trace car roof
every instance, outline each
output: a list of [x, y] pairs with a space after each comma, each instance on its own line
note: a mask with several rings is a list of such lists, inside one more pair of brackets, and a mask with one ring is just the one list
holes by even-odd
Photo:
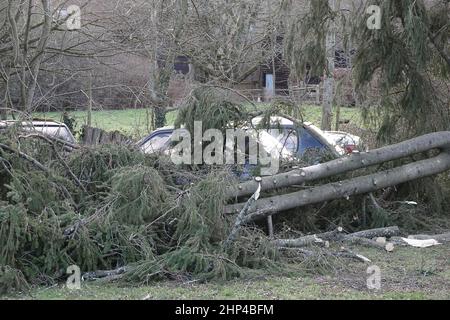
[[[293, 126], [295, 122], [287, 118], [279, 116], [274, 116], [270, 117], [270, 125], [274, 125]], [[252, 119], [251, 122], [253, 126], [257, 126], [263, 121], [264, 117], [260, 116]]]
[[0, 121], [0, 126], [9, 126], [17, 124], [19, 124], [22, 126], [61, 126], [66, 127], [66, 125], [62, 123], [52, 120], [38, 120], [28, 121], [8, 120], [2, 120], [4, 121]]
[[175, 130], [175, 127], [173, 126], [164, 126], [166, 127], [162, 127], [155, 130], [152, 132], [164, 131], [171, 130]]

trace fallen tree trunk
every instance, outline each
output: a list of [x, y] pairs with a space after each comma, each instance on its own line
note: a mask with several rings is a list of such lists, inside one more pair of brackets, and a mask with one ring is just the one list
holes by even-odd
[[357, 245], [374, 248], [379, 249], [385, 251], [391, 252], [395, 249], [392, 243], [383, 243], [375, 241], [370, 239], [364, 238], [346, 236], [340, 241], [353, 245]]
[[293, 239], [282, 239], [274, 240], [273, 243], [278, 247], [293, 248], [297, 248], [312, 245], [319, 245], [324, 243], [327, 241], [331, 241], [339, 239], [342, 234], [344, 228], [340, 227], [335, 230], [319, 234], [307, 235], [299, 238]]
[[82, 275], [83, 282], [84, 281], [92, 281], [100, 279], [117, 279], [117, 277], [121, 277], [130, 269], [126, 267], [120, 267], [120, 268], [113, 270], [98, 270], [93, 272], [89, 272]]
[[330, 256], [340, 258], [346, 258], [354, 260], [365, 263], [371, 262], [371, 260], [364, 256], [356, 253], [350, 250], [343, 247], [338, 251], [333, 251], [323, 250], [317, 251], [301, 248], [280, 247], [279, 250], [283, 252], [283, 251], [288, 252], [293, 252], [302, 255], [307, 258], [311, 258], [320, 259], [321, 257], [325, 257]]
[[[328, 184], [289, 194], [271, 197], [258, 200], [253, 208], [250, 211], [244, 222], [249, 222], [257, 219], [264, 218], [268, 215], [295, 208], [304, 206], [342, 198], [347, 198], [354, 195], [365, 194], [421, 178], [430, 176], [444, 172], [450, 169], [450, 153], [444, 152], [435, 157], [412, 163], [406, 165], [370, 175], [358, 177], [341, 182]], [[232, 214], [240, 212], [245, 204], [238, 204], [236, 205], [230, 205], [225, 207], [225, 213]]]
[[310, 235], [308, 236], [307, 236], [295, 239], [281, 239], [275, 240], [274, 239], [273, 244], [278, 247], [291, 248], [298, 248], [315, 245], [316, 246], [327, 246], [326, 243], [328, 243], [316, 235]]
[[350, 237], [365, 238], [370, 239], [382, 237], [388, 238], [398, 236], [400, 235], [400, 229], [396, 226], [392, 227], [381, 228], [362, 231], [349, 234], [348, 236]]
[[287, 248], [300, 248], [310, 246], [329, 246], [329, 241], [343, 242], [354, 245], [361, 245], [381, 249], [387, 251], [392, 251], [393, 247], [392, 244], [385, 242], [383, 243], [372, 240], [373, 238], [398, 236], [400, 233], [399, 227], [388, 227], [386, 228], [381, 228], [362, 231], [350, 234], [344, 234], [342, 228], [339, 228], [334, 231], [319, 234], [309, 235], [294, 239], [282, 239], [274, 240], [273, 244], [278, 247]]
[[[443, 149], [450, 146], [450, 132], [438, 132], [419, 137], [393, 145], [363, 153], [353, 154], [347, 157], [337, 159], [329, 162], [308, 167], [268, 177], [263, 178], [261, 182], [261, 192], [296, 185], [300, 185], [304, 183], [337, 175], [383, 163], [389, 161], [397, 160], [406, 157], [423, 152], [438, 148]], [[256, 181], [248, 181], [230, 189], [226, 192], [229, 198], [234, 198], [252, 195], [259, 185]]]
[[291, 248], [296, 248], [305, 247], [311, 245], [323, 243], [326, 241], [333, 241], [341, 238], [342, 234], [345, 230], [340, 227], [335, 230], [323, 233], [304, 236], [296, 239], [282, 239], [274, 240], [273, 242], [276, 246], [280, 247]]

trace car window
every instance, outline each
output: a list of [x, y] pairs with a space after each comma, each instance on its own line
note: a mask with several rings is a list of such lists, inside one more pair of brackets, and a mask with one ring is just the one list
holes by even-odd
[[311, 149], [319, 150], [323, 151], [327, 149], [327, 147], [309, 132], [304, 128], [300, 128], [300, 140], [298, 153], [301, 155], [306, 154], [304, 153]]
[[65, 127], [61, 126], [37, 126], [33, 127], [24, 127], [23, 129], [27, 131], [36, 131], [45, 135], [51, 136], [68, 142], [71, 143], [75, 143], [73, 136], [69, 130]]
[[152, 153], [162, 151], [169, 141], [170, 141], [171, 133], [166, 132], [168, 133], [160, 133], [155, 135], [145, 142], [141, 147], [144, 153]]
[[298, 144], [298, 135], [296, 129], [285, 128], [264, 130], [259, 131], [259, 139], [262, 144], [265, 148], [269, 152], [274, 149], [278, 152], [283, 156], [289, 156], [294, 154], [297, 152]]

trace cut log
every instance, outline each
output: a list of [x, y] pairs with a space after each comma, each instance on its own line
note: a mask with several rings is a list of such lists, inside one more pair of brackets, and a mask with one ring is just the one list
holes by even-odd
[[[311, 246], [329, 247], [329, 241], [335, 241], [355, 245], [359, 245], [376, 248], [385, 251], [392, 252], [394, 249], [394, 245], [387, 242], [385, 237], [389, 237], [399, 235], [400, 231], [398, 227], [391, 227], [387, 228], [383, 228], [367, 230], [346, 235], [343, 234], [343, 229], [339, 228], [334, 231], [319, 234], [309, 235], [295, 239], [282, 239], [274, 240], [273, 244], [278, 247], [289, 248], [299, 248]], [[376, 241], [371, 239], [373, 235], [382, 235], [384, 241]]]
[[319, 234], [308, 235], [295, 239], [279, 239], [272, 242], [278, 247], [297, 248], [313, 245], [317, 245], [320, 246], [329, 247], [329, 242], [338, 240], [343, 231], [343, 227], [338, 227], [337, 229], [332, 231]]
[[391, 227], [382, 228], [367, 230], [353, 233], [348, 235], [348, 237], [364, 238], [368, 239], [379, 238], [379, 237], [388, 238], [395, 237], [400, 235], [400, 231], [399, 227], [395, 226]]
[[[301, 185], [307, 182], [321, 179], [380, 164], [389, 161], [396, 160], [416, 154], [431, 150], [436, 148], [443, 149], [450, 146], [450, 132], [439, 132], [429, 134], [406, 141], [364, 153], [353, 154], [347, 157], [334, 160], [329, 162], [295, 170], [285, 173], [263, 178], [261, 184], [261, 192], [296, 185]], [[237, 188], [233, 187], [228, 190], [227, 194], [230, 199], [238, 197], [249, 196], [253, 194], [258, 187], [258, 183], [252, 181], [240, 184]]]
[[375, 248], [379, 249], [384, 251], [391, 252], [395, 249], [392, 243], [382, 243], [365, 238], [347, 236], [342, 239], [342, 242], [353, 245], [358, 245]]
[[[435, 157], [412, 163], [406, 165], [370, 175], [355, 178], [336, 183], [332, 183], [293, 193], [258, 200], [250, 213], [245, 222], [249, 222], [263, 218], [270, 214], [274, 214], [291, 209], [304, 206], [342, 198], [347, 198], [354, 195], [365, 194], [396, 185], [441, 173], [450, 169], [450, 153], [444, 152]], [[245, 205], [243, 204], [225, 206], [225, 213], [232, 214], [239, 213]]]
[[390, 242], [388, 243], [386, 243], [385, 248], [386, 251], [389, 252], [393, 252], [395, 248], [394, 244]]
[[283, 247], [278, 249], [282, 252], [292, 252], [303, 255], [306, 258], [320, 258], [326, 256], [351, 259], [361, 262], [370, 264], [371, 260], [364, 256], [353, 252], [345, 248], [341, 248], [341, 251], [331, 251], [325, 250], [315, 251], [302, 248], [293, 248]]
[[125, 267], [123, 267], [113, 270], [98, 270], [93, 272], [89, 272], [82, 275], [83, 282], [84, 281], [92, 281], [100, 279], [105, 279], [105, 278], [109, 279], [113, 279], [115, 280], [121, 277], [127, 272], [129, 268]]
[[325, 247], [326, 246], [326, 242], [322, 239], [320, 238], [316, 235], [311, 235], [296, 239], [282, 239], [274, 240], [273, 242], [277, 247], [294, 248], [299, 248], [309, 246], [321, 246]]
[[378, 243], [385, 245], [387, 243], [387, 239], [384, 237], [376, 237], [378, 238], [374, 238], [372, 239]]
[[403, 239], [402, 237], [393, 237], [391, 238], [390, 239], [390, 243], [392, 243], [396, 245], [396, 246], [400, 246], [404, 247], [409, 246]]
[[[423, 240], [421, 241], [430, 240], [435, 240], [439, 243], [443, 244], [450, 243], [450, 233], [445, 233], [447, 234], [433, 235], [412, 235], [408, 237], [408, 239], [415, 240]], [[390, 239], [390, 242], [394, 243], [395, 245], [402, 246], [411, 246], [405, 240], [405, 238], [399, 237], [394, 237]]]

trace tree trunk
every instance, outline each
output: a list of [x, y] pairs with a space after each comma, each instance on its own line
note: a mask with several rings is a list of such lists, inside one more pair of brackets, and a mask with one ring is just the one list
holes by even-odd
[[[433, 158], [420, 161], [409, 164], [389, 170], [336, 183], [332, 183], [293, 193], [258, 200], [255, 206], [249, 211], [250, 215], [246, 217], [246, 222], [266, 217], [268, 215], [295, 208], [310, 205], [361, 194], [365, 194], [392, 186], [441, 173], [450, 169], [450, 153], [444, 152]], [[239, 212], [242, 208], [242, 204], [228, 206], [224, 209], [226, 213], [234, 213]]]
[[[325, 163], [312, 166], [268, 177], [262, 178], [261, 187], [261, 191], [266, 191], [288, 187], [294, 185], [300, 185], [304, 183], [325, 178], [376, 165], [386, 162], [400, 159], [437, 148], [444, 148], [450, 145], [450, 132], [436, 132], [412, 139], [404, 142], [363, 153], [354, 154]], [[257, 189], [259, 185], [256, 181], [249, 181], [234, 187], [230, 188], [227, 193], [230, 199], [239, 197], [248, 196], [254, 193]]]
[[[42, 31], [40, 35], [40, 39], [37, 46], [37, 50], [34, 56], [31, 60], [30, 67], [30, 78], [28, 84], [26, 96], [26, 100], [23, 101], [25, 112], [32, 112], [32, 108], [39, 74], [41, 65], [47, 48], [47, 45], [51, 31], [52, 23], [52, 15], [50, 1], [48, 0], [41, 0], [43, 10], [43, 14], [44, 18], [43, 20]], [[23, 78], [22, 81], [26, 81]]]
[[152, 93], [151, 91], [152, 99], [155, 103], [154, 110], [154, 124], [155, 128], [160, 128], [165, 126], [166, 120], [166, 111], [169, 100], [167, 95], [170, 84], [171, 75], [172, 75], [174, 59], [172, 55], [170, 57], [166, 57], [164, 61], [155, 61], [155, 67], [153, 71], [152, 82]]

